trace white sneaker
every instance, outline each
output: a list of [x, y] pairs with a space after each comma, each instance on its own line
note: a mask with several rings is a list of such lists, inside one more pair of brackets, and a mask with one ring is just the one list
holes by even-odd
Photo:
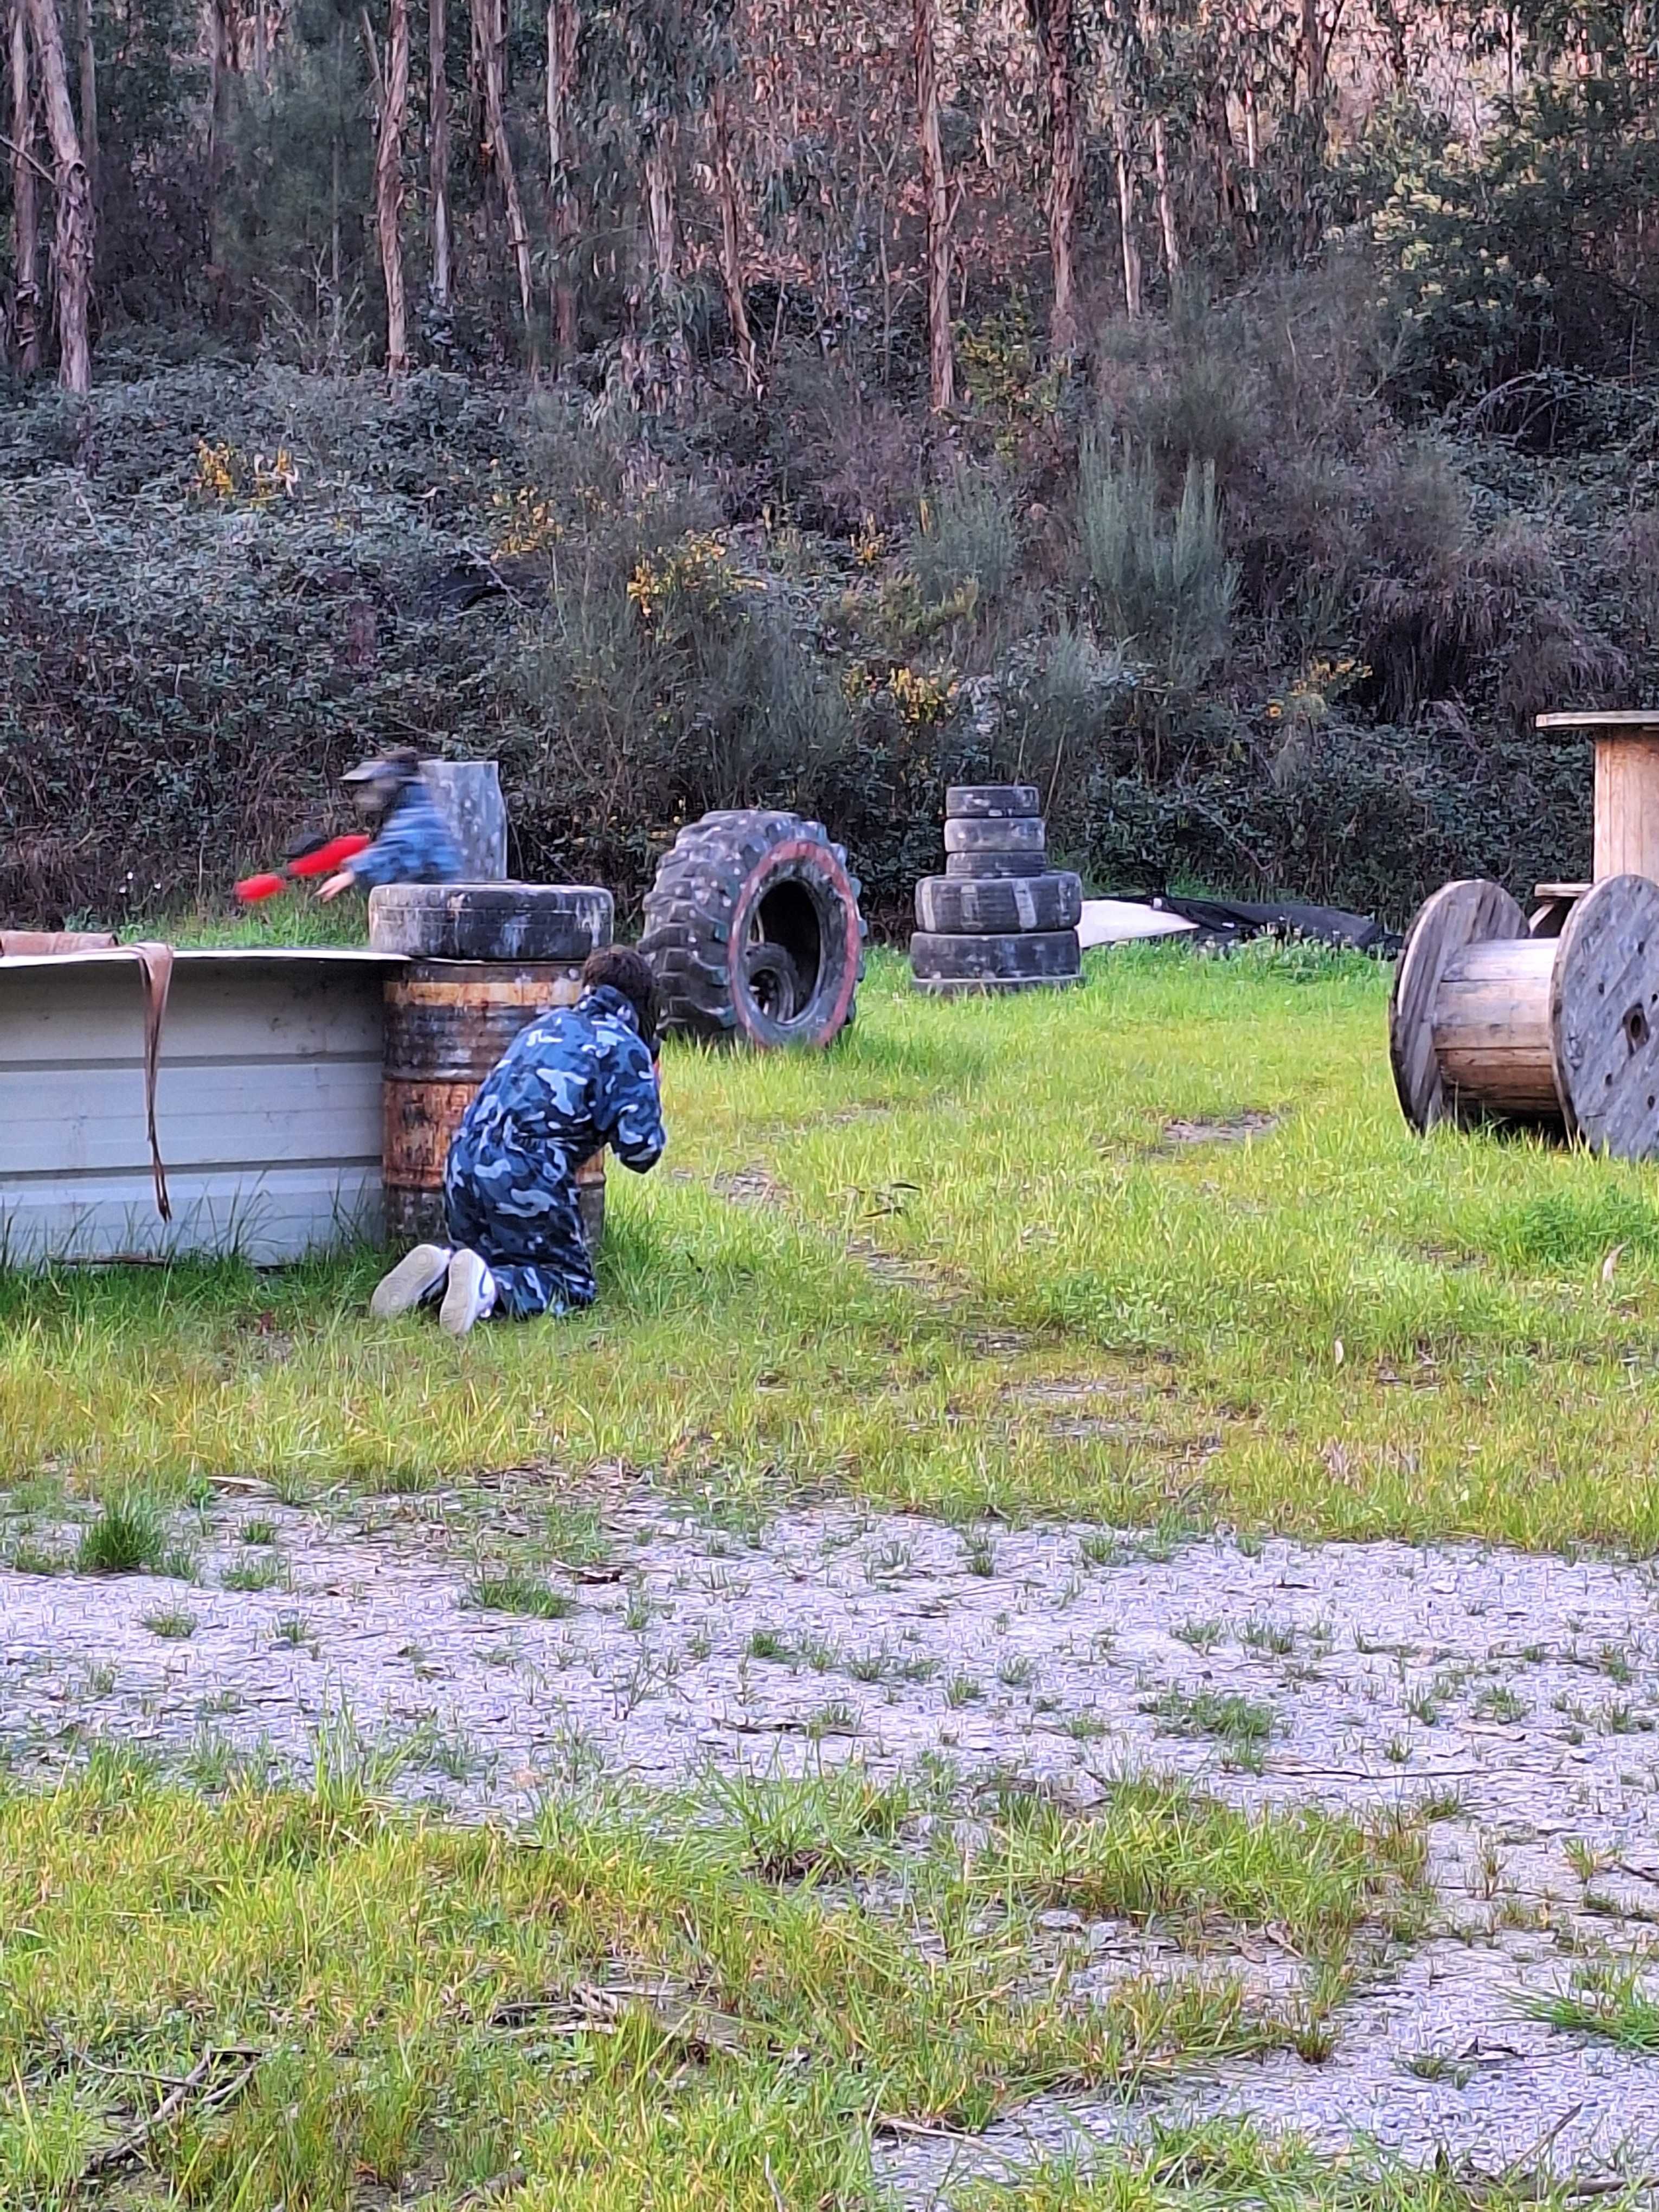
[[440, 1326], [448, 1334], [458, 1338], [468, 1333], [477, 1321], [487, 1317], [495, 1308], [496, 1293], [495, 1282], [488, 1267], [478, 1254], [463, 1248], [454, 1254], [449, 1263], [447, 1285], [440, 1313]]
[[380, 1282], [370, 1298], [370, 1313], [375, 1319], [386, 1320], [400, 1316], [418, 1306], [442, 1285], [453, 1259], [451, 1249], [431, 1243], [416, 1245]]

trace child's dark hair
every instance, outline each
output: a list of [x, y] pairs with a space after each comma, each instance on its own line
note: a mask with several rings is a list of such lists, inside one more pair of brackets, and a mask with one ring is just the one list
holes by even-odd
[[617, 992], [632, 1004], [644, 1042], [655, 1053], [659, 1011], [657, 986], [652, 969], [643, 956], [632, 947], [614, 945], [597, 950], [586, 958], [580, 975], [584, 990], [609, 987]]

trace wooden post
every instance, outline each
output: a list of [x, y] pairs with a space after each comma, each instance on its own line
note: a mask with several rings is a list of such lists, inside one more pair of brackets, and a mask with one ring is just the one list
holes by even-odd
[[1595, 755], [1593, 879], [1598, 882], [1613, 874], [1637, 874], [1659, 882], [1659, 712], [1619, 711], [1595, 713], [1556, 713], [1537, 717], [1538, 729], [1581, 730], [1591, 735]]

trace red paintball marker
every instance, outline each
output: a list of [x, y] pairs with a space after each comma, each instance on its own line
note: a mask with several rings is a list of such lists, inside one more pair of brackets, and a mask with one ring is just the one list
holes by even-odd
[[255, 903], [280, 894], [295, 881], [331, 875], [357, 854], [367, 849], [373, 841], [366, 835], [354, 833], [331, 837], [315, 836], [291, 848], [281, 870], [253, 875], [235, 884], [234, 895], [242, 903]]

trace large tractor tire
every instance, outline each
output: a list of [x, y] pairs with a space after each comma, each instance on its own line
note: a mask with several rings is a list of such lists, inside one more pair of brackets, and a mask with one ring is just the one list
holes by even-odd
[[781, 811], [714, 811], [684, 830], [661, 863], [645, 904], [646, 931], [640, 945], [657, 975], [663, 1029], [712, 1040], [736, 1039], [762, 1048], [830, 1043], [852, 1018], [867, 928], [859, 908], [860, 884], [848, 872], [844, 848], [831, 843], [823, 826]]

